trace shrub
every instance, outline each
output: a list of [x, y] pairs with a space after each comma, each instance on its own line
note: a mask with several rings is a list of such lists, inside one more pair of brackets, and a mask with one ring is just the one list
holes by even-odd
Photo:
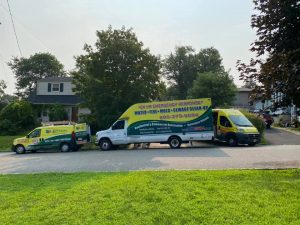
[[15, 135], [17, 133], [17, 129], [14, 123], [7, 119], [5, 119], [0, 121], [0, 135]]
[[265, 123], [262, 119], [255, 114], [249, 112], [244, 110], [240, 110], [248, 119], [258, 130], [261, 134], [264, 132], [265, 128], [266, 128]]
[[49, 112], [49, 120], [52, 121], [59, 121], [68, 120], [68, 115], [65, 109], [62, 105], [54, 105], [50, 107]]
[[22, 100], [20, 101], [15, 101], [10, 103], [1, 110], [0, 115], [0, 121], [6, 120], [11, 121], [16, 128], [16, 129], [21, 130], [32, 128], [36, 125], [36, 117], [34, 111], [31, 106], [29, 102]]

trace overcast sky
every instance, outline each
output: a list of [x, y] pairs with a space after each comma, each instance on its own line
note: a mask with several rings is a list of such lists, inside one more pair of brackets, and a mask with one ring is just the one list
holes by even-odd
[[[250, 26], [250, 18], [253, 11], [252, 0], [120, 0], [10, 0], [10, 4], [14, 18], [21, 49], [24, 57], [28, 57], [37, 52], [49, 52], [53, 54], [64, 64], [66, 69], [70, 70], [74, 68], [74, 56], [81, 54], [84, 43], [94, 44], [96, 39], [95, 31], [106, 29], [110, 24], [114, 28], [120, 28], [124, 25], [128, 28], [132, 27], [139, 39], [153, 54], [165, 56], [174, 50], [174, 46], [189, 45], [197, 50], [213, 46], [219, 50], [226, 70], [231, 69], [231, 74], [235, 79], [235, 83], [240, 87], [242, 83], [238, 79], [238, 73], [235, 67], [236, 61], [240, 59], [246, 61], [253, 55], [249, 52], [250, 44], [255, 38], [255, 33]], [[13, 56], [20, 56], [14, 35], [6, 0], [0, 0], [0, 79], [4, 79], [8, 85], [7, 93], [15, 93], [14, 76], [6, 64]]]

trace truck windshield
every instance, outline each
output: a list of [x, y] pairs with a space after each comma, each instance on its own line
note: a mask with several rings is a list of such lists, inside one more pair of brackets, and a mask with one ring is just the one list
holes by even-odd
[[240, 115], [231, 115], [233, 116], [229, 116], [230, 120], [237, 126], [244, 127], [251, 127], [253, 126], [251, 122], [244, 116]]

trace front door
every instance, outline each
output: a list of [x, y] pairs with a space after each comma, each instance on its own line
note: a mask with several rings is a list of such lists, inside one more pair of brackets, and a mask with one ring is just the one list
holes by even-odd
[[112, 127], [112, 134], [111, 138], [113, 143], [118, 145], [119, 144], [126, 144], [128, 143], [127, 136], [127, 129], [125, 127], [125, 120], [118, 120]]
[[233, 131], [233, 128], [231, 123], [225, 115], [220, 115], [219, 113], [218, 118], [217, 134], [217, 138], [221, 140], [226, 140], [226, 134]]
[[35, 150], [40, 149], [42, 145], [41, 144], [43, 141], [41, 137], [41, 129], [37, 129], [33, 130], [27, 137], [28, 137], [28, 150]]

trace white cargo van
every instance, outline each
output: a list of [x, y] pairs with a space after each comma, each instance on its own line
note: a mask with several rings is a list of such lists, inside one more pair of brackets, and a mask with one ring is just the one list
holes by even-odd
[[122, 144], [145, 143], [168, 143], [171, 148], [179, 148], [182, 142], [186, 142], [196, 140], [212, 140], [214, 134], [212, 118], [211, 98], [204, 98], [202, 99], [196, 99], [172, 101], [153, 102], [147, 103], [141, 103], [133, 105], [125, 111], [117, 121], [107, 130], [97, 132], [95, 144], [100, 146], [101, 150], [108, 150]]

